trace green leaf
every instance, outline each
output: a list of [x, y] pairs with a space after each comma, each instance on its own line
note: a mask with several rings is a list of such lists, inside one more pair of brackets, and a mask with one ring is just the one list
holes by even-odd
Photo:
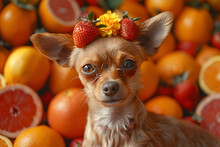
[[97, 26], [96, 27], [100, 28], [105, 27], [107, 26], [102, 24]]
[[142, 18], [140, 17], [136, 17], [138, 18], [132, 18], [132, 21], [136, 21]]
[[182, 74], [174, 76], [172, 80], [173, 80], [172, 83], [172, 85], [176, 85], [183, 82], [184, 81], [188, 78], [189, 74], [189, 73], [190, 72], [186, 71]]
[[90, 21], [93, 21], [94, 19], [94, 14], [91, 10], [88, 14], [88, 17]]

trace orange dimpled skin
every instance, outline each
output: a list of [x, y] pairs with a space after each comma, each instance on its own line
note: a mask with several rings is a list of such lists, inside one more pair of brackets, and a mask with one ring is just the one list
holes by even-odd
[[201, 8], [197, 9], [192, 7], [185, 7], [181, 14], [176, 20], [174, 27], [174, 32], [176, 36], [179, 41], [192, 41], [197, 43], [201, 45], [202, 44], [208, 43], [209, 39], [210, 41], [211, 34], [214, 28], [214, 23], [211, 15], [206, 8]]

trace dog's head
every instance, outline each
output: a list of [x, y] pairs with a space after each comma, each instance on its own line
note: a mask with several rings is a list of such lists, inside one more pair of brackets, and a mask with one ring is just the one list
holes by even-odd
[[85, 87], [87, 93], [91, 103], [97, 103], [107, 106], [117, 105], [135, 96], [140, 87], [139, 78], [139, 68], [142, 62], [149, 56], [153, 55], [166, 37], [170, 30], [172, 23], [172, 14], [168, 12], [164, 12], [147, 20], [139, 25], [139, 31], [138, 35], [134, 41], [128, 41], [119, 36], [113, 37], [100, 37], [95, 40], [83, 48], [78, 48], [74, 46], [71, 35], [65, 34], [39, 33], [31, 36], [31, 40], [36, 48], [46, 57], [57, 62], [62, 66], [73, 68], [77, 70], [80, 79]]

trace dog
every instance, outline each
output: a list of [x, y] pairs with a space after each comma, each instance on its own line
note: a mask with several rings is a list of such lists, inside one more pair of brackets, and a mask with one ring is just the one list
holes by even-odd
[[84, 136], [83, 147], [215, 147], [220, 146], [220, 139], [207, 132], [200, 127], [174, 118], [169, 116], [163, 116], [146, 111], [145, 107], [141, 100], [138, 98], [137, 94], [141, 86], [140, 80], [140, 64], [150, 56], [154, 55], [168, 34], [171, 29], [173, 18], [171, 12], [163, 12], [149, 19], [138, 25], [139, 31], [135, 41], [129, 41], [119, 36], [109, 37], [99, 37], [84, 47], [80, 48], [75, 47], [73, 41], [72, 36], [68, 34], [40, 33], [31, 35], [31, 40], [33, 44], [39, 52], [51, 60], [55, 61], [62, 66], [71, 68], [75, 68], [84, 87], [88, 97], [87, 102], [89, 107], [86, 126]]

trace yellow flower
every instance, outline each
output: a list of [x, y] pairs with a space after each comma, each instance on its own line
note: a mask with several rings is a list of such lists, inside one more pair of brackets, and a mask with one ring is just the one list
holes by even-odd
[[100, 19], [102, 20], [96, 24], [96, 26], [101, 25], [105, 25], [106, 27], [99, 28], [100, 30], [100, 32], [103, 38], [104, 37], [107, 35], [109, 37], [111, 37], [113, 33], [114, 36], [118, 35], [117, 34], [117, 32], [120, 28], [120, 19], [119, 19], [117, 14], [115, 13], [110, 12], [112, 11], [106, 11], [108, 12], [100, 16], [97, 20], [101, 20]]

